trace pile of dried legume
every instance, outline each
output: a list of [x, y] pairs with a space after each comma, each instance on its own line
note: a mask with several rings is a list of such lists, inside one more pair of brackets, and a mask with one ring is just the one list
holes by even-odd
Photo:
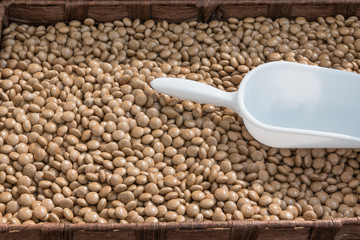
[[219, 221], [248, 219], [265, 220], [293, 219], [298, 221], [360, 216], [359, 194], [360, 190], [359, 149], [277, 149], [264, 146], [253, 139], [238, 116], [228, 109], [179, 100], [166, 95], [157, 94], [148, 84], [156, 77], [169, 76], [198, 80], [228, 91], [235, 91], [245, 74], [253, 68], [267, 61], [286, 60], [358, 72], [360, 61], [360, 22], [356, 17], [338, 17], [319, 18], [316, 22], [309, 22], [300, 17], [290, 21], [284, 18], [273, 20], [263, 17], [240, 20], [232, 18], [227, 21], [193, 22], [174, 24], [149, 20], [143, 23], [128, 19], [95, 25], [94, 20], [72, 21], [67, 25], [61, 22], [49, 27], [11, 24], [3, 31], [3, 41], [0, 56], [1, 79], [0, 102], [0, 223], [29, 224], [42, 222], [105, 223], [184, 221]]

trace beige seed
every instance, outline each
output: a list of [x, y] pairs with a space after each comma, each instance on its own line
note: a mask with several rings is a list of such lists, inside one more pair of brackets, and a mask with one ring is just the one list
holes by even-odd
[[268, 210], [269, 208], [269, 213], [273, 215], [279, 215], [281, 212], [281, 207], [279, 205], [275, 204], [270, 204]]
[[93, 223], [97, 222], [98, 218], [99, 218], [98, 214], [94, 212], [87, 212], [84, 216], [84, 218], [85, 222], [89, 223]]
[[75, 114], [74, 113], [70, 111], [67, 111], [63, 113], [62, 118], [64, 121], [69, 122], [73, 121], [75, 117]]
[[279, 218], [282, 220], [292, 220], [294, 218], [292, 213], [289, 211], [281, 211], [279, 215]]
[[179, 185], [179, 180], [175, 177], [169, 175], [165, 177], [164, 180], [165, 185], [170, 187], [174, 187], [178, 185]]
[[303, 215], [304, 219], [307, 220], [316, 220], [317, 216], [316, 216], [315, 212], [311, 211], [306, 211]]
[[33, 211], [34, 218], [35, 217], [39, 219], [44, 219], [48, 213], [47, 209], [43, 206], [36, 206]]
[[193, 192], [192, 193], [192, 198], [196, 201], [200, 201], [204, 199], [205, 198], [205, 194], [201, 191], [195, 191]]
[[99, 200], [99, 196], [98, 193], [94, 192], [90, 192], [86, 194], [86, 201], [90, 204], [97, 204]]
[[149, 205], [145, 207], [144, 212], [147, 216], [151, 217], [155, 217], [158, 213], [158, 209], [154, 206], [153, 205]]
[[20, 208], [18, 212], [18, 215], [21, 220], [25, 221], [31, 219], [32, 215], [32, 211], [31, 209], [27, 207], [22, 207], [24, 208]]
[[115, 213], [116, 217], [118, 217], [120, 219], [125, 219], [128, 215], [128, 214], [125, 208], [120, 206], [115, 209]]
[[186, 214], [190, 217], [195, 217], [200, 211], [199, 206], [195, 204], [189, 204], [189, 205], [186, 209]]
[[245, 204], [241, 206], [241, 211], [244, 217], [249, 218], [251, 218], [254, 214], [254, 210], [252, 206], [248, 204]]
[[217, 190], [216, 188], [214, 195], [217, 200], [222, 201], [226, 201], [229, 197], [229, 193], [227, 189], [222, 188], [218, 188]]

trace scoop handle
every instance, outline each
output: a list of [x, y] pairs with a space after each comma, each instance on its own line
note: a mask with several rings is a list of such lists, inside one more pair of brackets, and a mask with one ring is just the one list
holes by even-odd
[[156, 78], [150, 82], [150, 85], [157, 91], [161, 93], [167, 94], [180, 99], [189, 100], [204, 104], [212, 104], [216, 106], [224, 106], [231, 109], [236, 112], [238, 112], [237, 109], [238, 104], [237, 101], [237, 96], [238, 92], [226, 92], [210, 86], [206, 84], [191, 80], [184, 79], [178, 78]]

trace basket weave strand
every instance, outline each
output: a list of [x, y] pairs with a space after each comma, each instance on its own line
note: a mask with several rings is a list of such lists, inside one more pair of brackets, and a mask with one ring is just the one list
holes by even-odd
[[[94, 18], [98, 22], [114, 21], [126, 17], [143, 20], [150, 19], [161, 21], [178, 22], [195, 20], [202, 21], [208, 21], [214, 19], [226, 19], [230, 17], [243, 18], [247, 17], [266, 16], [271, 18], [284, 17], [293, 18], [299, 16], [303, 16], [311, 20], [321, 16], [334, 16], [339, 13], [345, 16], [360, 16], [360, 0], [222, 0], [185, 0], [181, 1], [153, 0], [105, 0], [101, 1], [91, 0], [87, 1], [81, 0], [2, 0], [0, 4], [0, 32], [3, 25], [7, 25], [11, 22], [34, 24], [51, 24], [58, 21], [82, 20], [88, 17]], [[323, 220], [298, 222], [292, 221], [272, 221], [268, 222], [246, 221], [188, 223], [122, 224], [86, 224], [80, 225], [64, 223], [49, 223], [33, 225], [8, 225], [0, 224], [0, 239], [11, 240], [15, 239], [32, 240], [36, 239], [49, 240], [59, 240], [120, 239], [128, 240], [173, 239], [197, 239], [222, 240], [289, 239], [293, 240], [308, 239], [314, 240], [321, 239], [360, 239], [360, 217], [343, 219]]]
[[242, 18], [247, 17], [266, 16], [272, 18], [283, 17], [287, 17], [291, 18], [299, 16], [303, 16], [310, 20], [315, 19], [320, 16], [327, 16], [341, 14], [346, 17], [354, 15], [360, 17], [360, 12], [359, 8], [360, 4], [359, 0], [170, 0], [137, 0], [133, 1], [127, 0], [105, 0], [101, 1], [91, 0], [2, 0], [0, 6], [5, 8], [10, 21], [22, 23], [47, 24], [59, 21], [82, 20], [89, 16], [100, 22], [111, 21], [125, 17], [143, 20], [149, 19], [162, 20], [167, 20], [171, 22], [192, 21], [190, 20], [208, 21], [212, 19], [226, 19], [230, 17]]
[[30, 225], [0, 225], [0, 239], [14, 240], [18, 239], [31, 240], [35, 239], [50, 240], [83, 240], [96, 239], [100, 240], [111, 239], [138, 240], [144, 240], [157, 239], [161, 240], [170, 239], [199, 239], [203, 238], [211, 240], [242, 240], [271, 239], [289, 239], [293, 240], [302, 239], [312, 239], [310, 240], [325, 239], [329, 240], [336, 239], [360, 239], [360, 223], [358, 218], [350, 218], [348, 219], [318, 220], [313, 222], [307, 221], [302, 222], [288, 221], [272, 221], [268, 222], [248, 221], [217, 222], [195, 223], [156, 223], [152, 224], [148, 223], [132, 224], [86, 224], [80, 225], [64, 223], [57, 224], [53, 223]]

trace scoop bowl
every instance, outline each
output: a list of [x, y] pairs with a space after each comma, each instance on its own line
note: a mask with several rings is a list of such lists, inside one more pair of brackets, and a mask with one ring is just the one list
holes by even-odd
[[282, 61], [263, 64], [249, 72], [242, 81], [237, 92], [226, 92], [202, 83], [190, 80], [175, 78], [156, 78], [150, 84], [156, 91], [182, 99], [228, 107], [239, 114], [248, 130], [253, 137], [262, 143], [272, 147], [283, 148], [360, 148], [360, 75], [356, 73]]

